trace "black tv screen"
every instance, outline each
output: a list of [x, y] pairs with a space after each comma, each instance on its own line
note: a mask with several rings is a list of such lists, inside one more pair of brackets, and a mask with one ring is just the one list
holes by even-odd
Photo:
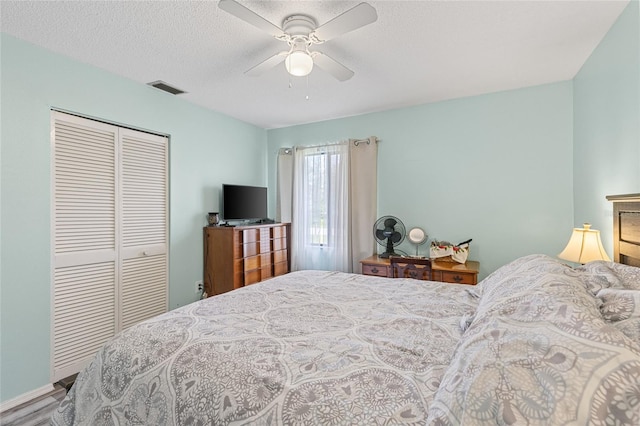
[[267, 218], [267, 187], [262, 187], [224, 184], [222, 185], [223, 205], [223, 220], [248, 220], [263, 219]]

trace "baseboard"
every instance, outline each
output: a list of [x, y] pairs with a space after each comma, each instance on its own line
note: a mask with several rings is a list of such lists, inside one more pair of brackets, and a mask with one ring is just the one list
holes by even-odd
[[23, 394], [9, 400], [0, 403], [0, 413], [5, 411], [16, 407], [22, 404], [44, 395], [53, 391], [54, 389], [53, 384], [48, 384], [39, 388]]
[[62, 379], [56, 383], [58, 384], [64, 388], [67, 393], [73, 385], [78, 375], [78, 373], [72, 375]]

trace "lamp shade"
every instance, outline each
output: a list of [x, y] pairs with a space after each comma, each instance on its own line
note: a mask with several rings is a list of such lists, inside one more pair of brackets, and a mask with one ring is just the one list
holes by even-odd
[[306, 52], [302, 50], [294, 50], [286, 57], [285, 61], [285, 65], [287, 72], [294, 76], [306, 76], [312, 71], [314, 63], [313, 62], [313, 58]]
[[601, 240], [599, 230], [592, 230], [590, 224], [584, 223], [582, 228], [574, 228], [572, 234], [568, 243], [564, 250], [558, 256], [559, 258], [573, 262], [583, 264], [597, 260], [611, 261], [604, 249]]

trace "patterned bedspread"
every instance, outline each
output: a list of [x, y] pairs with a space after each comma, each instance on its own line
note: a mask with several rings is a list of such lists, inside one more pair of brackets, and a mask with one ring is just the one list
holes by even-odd
[[[106, 343], [82, 373], [52, 419], [54, 424], [228, 425], [232, 424], [288, 425], [293, 424], [343, 425], [404, 424], [532, 424], [599, 423], [640, 424], [640, 344], [604, 320], [597, 292], [613, 285], [619, 271], [573, 270], [545, 256], [528, 256], [498, 270], [477, 287], [402, 279], [391, 279], [335, 272], [308, 271], [296, 272], [185, 306], [127, 329]], [[624, 282], [637, 280], [640, 292], [640, 275], [622, 278]]]
[[460, 319], [474, 312], [478, 299], [467, 292], [468, 286], [424, 282], [410, 279], [389, 279], [333, 272], [305, 271], [290, 274], [194, 303], [128, 329], [107, 343], [77, 381], [55, 417], [56, 424], [189, 424], [222, 425], [239, 422], [266, 424], [370, 424], [375, 423], [424, 424], [429, 404], [461, 336]]

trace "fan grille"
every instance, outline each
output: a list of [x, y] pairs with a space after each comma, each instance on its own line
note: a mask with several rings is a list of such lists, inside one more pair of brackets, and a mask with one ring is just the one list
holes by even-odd
[[385, 247], [385, 251], [378, 256], [385, 258], [396, 254], [394, 248], [403, 242], [406, 232], [406, 228], [400, 219], [394, 216], [383, 216], [376, 221], [373, 228], [374, 237], [379, 244]]

